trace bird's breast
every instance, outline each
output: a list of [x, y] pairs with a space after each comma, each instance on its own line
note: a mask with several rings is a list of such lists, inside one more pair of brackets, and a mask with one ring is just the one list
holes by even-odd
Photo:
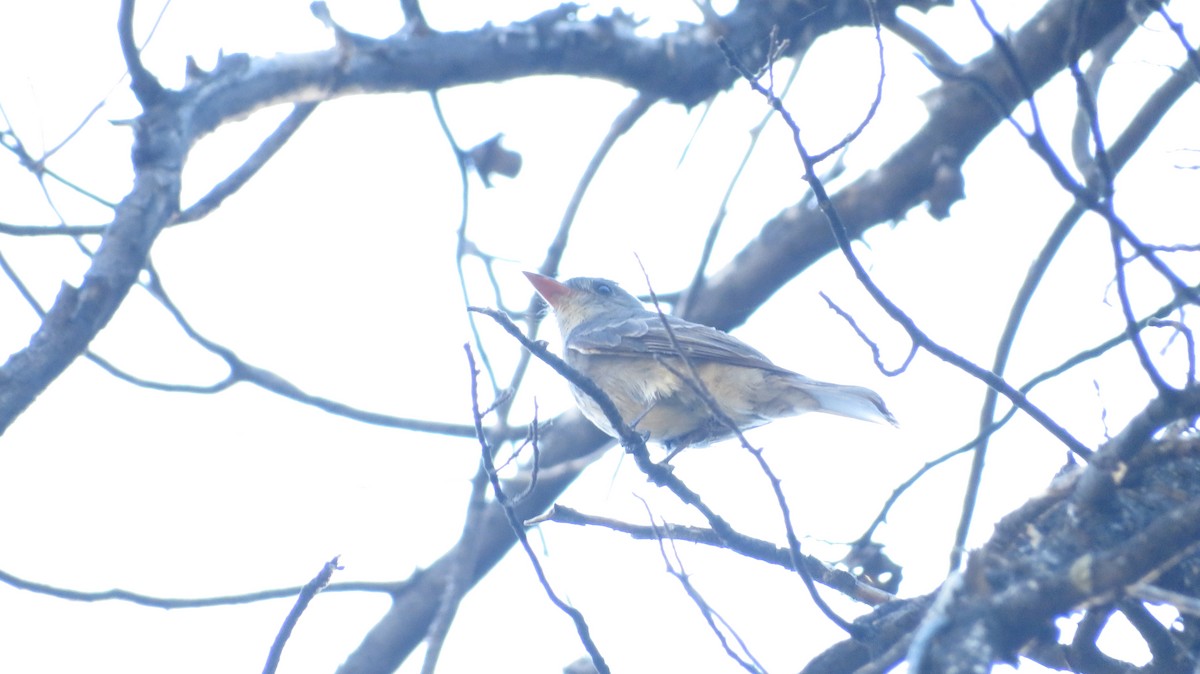
[[591, 379], [611, 398], [626, 420], [639, 414], [656, 401], [673, 394], [682, 383], [672, 372], [650, 357], [631, 357], [588, 354], [570, 351], [567, 359], [568, 363]]

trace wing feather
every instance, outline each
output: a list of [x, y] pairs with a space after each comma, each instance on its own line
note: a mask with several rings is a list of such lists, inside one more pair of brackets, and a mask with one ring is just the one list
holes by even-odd
[[[641, 356], [674, 357], [678, 355], [669, 335], [657, 314], [648, 312], [644, 315], [631, 316], [616, 322], [596, 323], [586, 322], [576, 327], [566, 339], [566, 347], [584, 354], [636, 357]], [[717, 329], [668, 316], [667, 319], [680, 349], [693, 361], [712, 362], [779, 372], [791, 372], [773, 364], [766, 356], [734, 337]]]

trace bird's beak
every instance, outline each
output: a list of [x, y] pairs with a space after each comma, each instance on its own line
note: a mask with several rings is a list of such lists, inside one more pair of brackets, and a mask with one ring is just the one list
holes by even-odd
[[571, 288], [552, 278], [532, 272], [523, 272], [539, 294], [553, 307], [559, 307], [564, 299], [574, 292]]

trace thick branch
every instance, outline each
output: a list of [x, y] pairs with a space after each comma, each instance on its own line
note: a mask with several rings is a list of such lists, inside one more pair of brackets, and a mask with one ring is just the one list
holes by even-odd
[[[928, 122], [900, 149], [877, 169], [870, 171], [831, 197], [850, 237], [859, 237], [871, 226], [902, 219], [909, 210], [932, 198], [952, 177], [961, 180], [960, 168], [972, 151], [1024, 98], [1002, 55], [995, 48], [965, 66], [960, 77], [947, 81], [925, 97], [929, 110]], [[689, 301], [688, 319], [729, 330], [740, 324], [785, 283], [837, 247], [823, 213], [798, 203], [781, 212], [765, 225], [757, 238], [746, 246], [731, 263], [711, 278], [701, 302]], [[1081, 26], [1072, 26], [1077, 17], [1075, 0], [1054, 0], [1011, 37], [1012, 50], [1017, 54], [1025, 81], [1036, 90], [1067, 65], [1062, 47], [1072, 36], [1081, 49], [1089, 49], [1126, 18], [1124, 3], [1087, 2]], [[995, 94], [995, 102], [980, 93], [981, 86]]]
[[26, 348], [13, 354], [0, 369], [0, 435], [4, 432], [38, 395], [82, 353], [93, 338], [109, 321], [137, 278], [152, 244], [160, 230], [177, 213], [180, 193], [180, 173], [186, 148], [169, 111], [157, 108], [146, 112], [134, 128], [136, 134], [133, 153], [136, 172], [133, 189], [117, 206], [115, 216], [79, 288], [65, 284]]
[[[201, 136], [232, 118], [240, 118], [269, 105], [319, 101], [345, 95], [433, 90], [540, 75], [568, 75], [612, 81], [650, 97], [693, 106], [732, 86], [736, 79], [716, 45], [716, 28], [746, 62], [757, 65], [765, 61], [772, 33], [789, 47], [783, 56], [801, 50], [825, 33], [850, 25], [872, 25], [866, 2], [841, 3], [837, 12], [823, 3], [796, 2], [792, 3], [743, 3], [721, 19], [721, 26], [682, 24], [677, 32], [657, 37], [638, 37], [632, 17], [618, 13], [582, 22], [575, 17], [576, 5], [567, 4], [505, 27], [489, 25], [466, 32], [399, 33], [383, 40], [342, 33], [339, 47], [325, 51], [260, 58], [237, 53], [223, 58], [208, 76], [183, 92], [195, 100], [191, 134]], [[940, 0], [908, 0], [886, 3], [890, 9], [902, 4], [924, 10]]]

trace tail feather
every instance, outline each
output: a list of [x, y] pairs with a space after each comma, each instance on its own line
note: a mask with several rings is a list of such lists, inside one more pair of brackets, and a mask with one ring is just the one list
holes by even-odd
[[899, 425], [897, 421], [878, 394], [872, 390], [862, 387], [810, 381], [796, 387], [815, 401], [815, 410], [876, 423], [885, 423], [895, 426]]

